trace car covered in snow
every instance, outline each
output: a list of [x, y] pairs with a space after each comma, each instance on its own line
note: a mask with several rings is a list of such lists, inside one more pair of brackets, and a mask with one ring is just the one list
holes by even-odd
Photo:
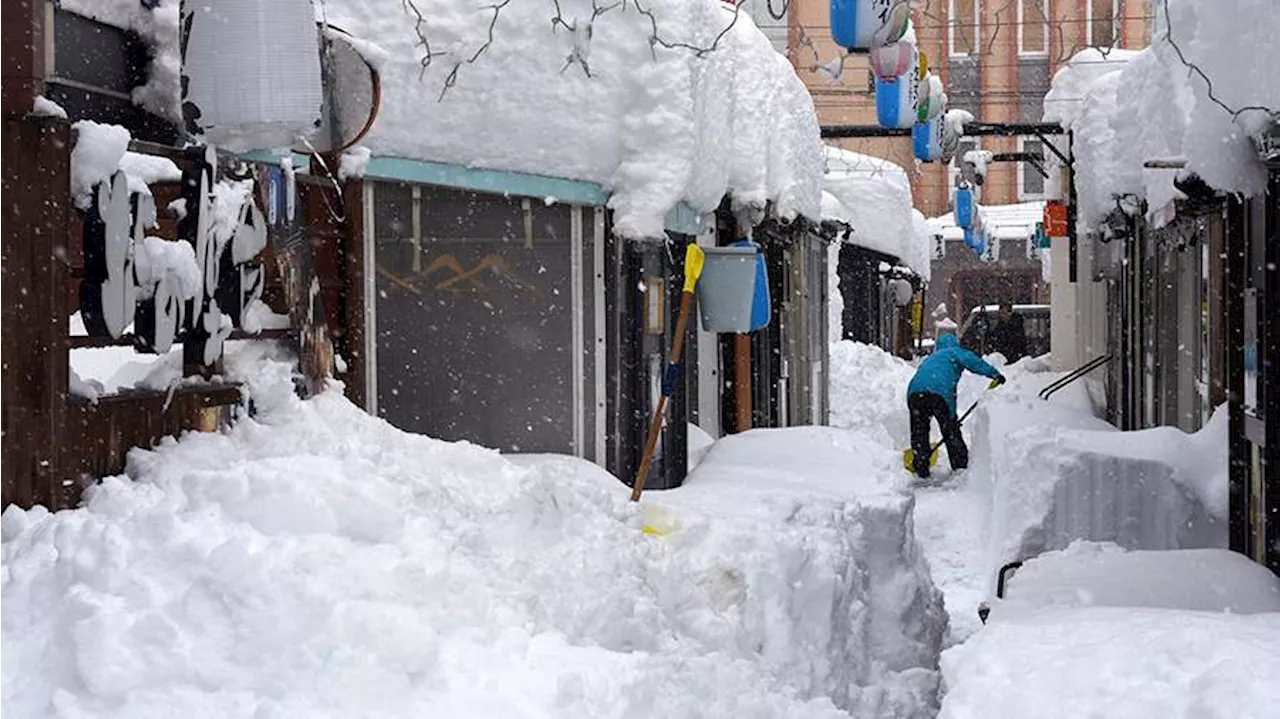
[[[1026, 346], [1027, 356], [1037, 357], [1050, 351], [1050, 306], [1046, 304], [1013, 304], [1012, 309], [1014, 314], [1022, 318], [1026, 337]], [[999, 321], [999, 304], [989, 304], [973, 308], [960, 327], [957, 333], [961, 346], [983, 355], [991, 351], [988, 347], [988, 335]]]

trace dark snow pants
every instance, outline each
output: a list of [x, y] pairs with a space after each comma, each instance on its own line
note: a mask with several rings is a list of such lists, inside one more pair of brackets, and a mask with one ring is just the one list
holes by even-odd
[[915, 473], [921, 477], [929, 477], [929, 459], [931, 446], [929, 440], [931, 419], [937, 419], [953, 470], [966, 469], [968, 462], [968, 449], [962, 437], [958, 420], [943, 397], [930, 392], [915, 392], [908, 395], [908, 403]]

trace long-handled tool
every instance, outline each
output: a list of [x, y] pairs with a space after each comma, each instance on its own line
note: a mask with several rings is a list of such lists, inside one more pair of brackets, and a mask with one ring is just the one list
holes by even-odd
[[669, 360], [662, 384], [662, 393], [650, 424], [644, 453], [634, 483], [630, 501], [638, 501], [643, 491], [661, 429], [667, 402], [674, 392], [679, 374], [679, 364], [683, 350], [688, 318], [690, 313], [696, 285], [704, 264], [704, 253], [698, 245], [692, 243], [687, 246], [685, 259], [683, 291]]
[[[940, 439], [930, 448], [929, 465], [931, 468], [937, 464], [939, 457], [939, 449], [944, 442], [944, 439]], [[903, 453], [903, 459], [904, 467], [909, 471], [914, 471], [914, 460], [915, 456], [913, 448], [906, 448]], [[978, 404], [980, 400], [975, 400], [958, 420], [957, 426], [962, 425], [965, 420]], [[992, 389], [999, 386], [999, 381], [993, 380], [987, 389]]]

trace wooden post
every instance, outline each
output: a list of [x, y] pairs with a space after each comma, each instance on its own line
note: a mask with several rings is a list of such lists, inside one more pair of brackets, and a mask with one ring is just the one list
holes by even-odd
[[65, 119], [4, 120], [2, 161], [4, 208], [0, 271], [3, 275], [3, 451], [2, 466], [3, 506], [13, 502], [26, 509], [38, 503], [54, 510], [65, 505], [59, 440], [66, 423], [69, 376], [66, 241], [69, 188], [70, 130]]
[[735, 432], [743, 432], [752, 428], [752, 393], [751, 370], [751, 346], [750, 335], [745, 333], [735, 334], [734, 341], [735, 369], [734, 374], [735, 404]]
[[15, 0], [5, 4], [2, 37], [2, 101], [4, 119], [21, 118], [32, 110], [35, 97], [44, 92], [45, 60], [45, 24], [46, 0]]

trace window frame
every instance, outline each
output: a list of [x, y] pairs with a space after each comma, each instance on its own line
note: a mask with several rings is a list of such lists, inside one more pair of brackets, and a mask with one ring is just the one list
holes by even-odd
[[956, 0], [948, 0], [947, 46], [948, 56], [952, 58], [966, 58], [978, 56], [981, 52], [980, 46], [981, 28], [982, 0], [973, 0], [972, 36], [971, 48], [964, 52], [958, 52], [956, 48]]
[[[1025, 178], [1027, 172], [1035, 172], [1034, 167], [1028, 167], [1028, 163], [1020, 161], [1017, 165], [1017, 197], [1020, 202], [1040, 201], [1045, 199], [1045, 194], [1047, 178], [1042, 178], [1042, 187], [1039, 193], [1026, 192]], [[1042, 156], [1047, 152], [1044, 141], [1037, 137], [1024, 137], [1017, 138], [1018, 152], [1027, 152], [1026, 145], [1029, 142], [1040, 144]]]
[[1094, 36], [1094, 0], [1086, 0], [1085, 4], [1086, 30], [1086, 42], [1089, 47], [1095, 47], [1117, 48], [1121, 47], [1122, 4], [1120, 0], [1111, 0], [1112, 14], [1111, 18], [1112, 32], [1111, 44], [1107, 45], [1098, 45]]
[[[1018, 0], [1017, 9], [1017, 53], [1019, 57], [1045, 57], [1049, 56], [1050, 35], [1051, 0]], [[1043, 20], [1042, 27], [1042, 48], [1038, 50], [1026, 50], [1024, 42], [1024, 35], [1027, 31], [1026, 22], [1024, 18], [1024, 5], [1028, 2], [1041, 2]]]

